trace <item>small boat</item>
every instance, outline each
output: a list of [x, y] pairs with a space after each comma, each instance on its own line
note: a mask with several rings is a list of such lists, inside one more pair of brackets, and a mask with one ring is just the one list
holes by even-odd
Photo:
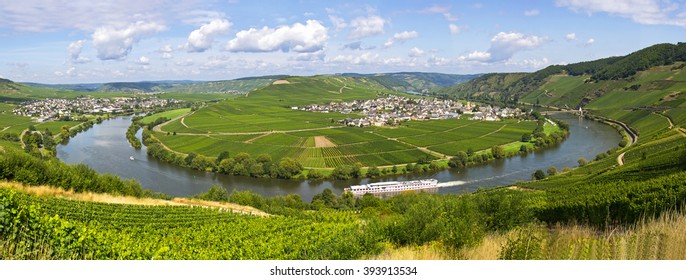
[[128, 158], [132, 161], [135, 159], [133, 158], [135, 157], [131, 156]]

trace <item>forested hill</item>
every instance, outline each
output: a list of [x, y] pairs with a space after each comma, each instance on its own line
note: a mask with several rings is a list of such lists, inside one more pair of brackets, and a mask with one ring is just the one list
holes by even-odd
[[[686, 43], [673, 44], [665, 43], [655, 45], [624, 56], [612, 57], [565, 65], [553, 65], [529, 74], [517, 73], [510, 73], [488, 74], [466, 83], [434, 90], [434, 94], [486, 100], [509, 102], [518, 101], [548, 82], [555, 76], [562, 76], [584, 77], [584, 83], [602, 83], [608, 81], [629, 80], [639, 72], [658, 66], [670, 65], [679, 62], [686, 61]], [[596, 95], [601, 95], [605, 92], [595, 92]], [[571, 106], [580, 104], [567, 104]]]

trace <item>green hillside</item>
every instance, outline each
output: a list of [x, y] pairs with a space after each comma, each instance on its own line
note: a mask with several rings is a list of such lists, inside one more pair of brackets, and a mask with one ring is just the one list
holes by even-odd
[[286, 76], [267, 76], [263, 77], [251, 77], [232, 80], [202, 82], [198, 81], [162, 81], [140, 82], [123, 82], [105, 83], [98, 87], [96, 91], [105, 92], [136, 93], [145, 92], [168, 92], [191, 93], [220, 93], [243, 94], [253, 90], [267, 85], [276, 80]]
[[[572, 108], [577, 108], [588, 104], [602, 96], [618, 89], [638, 91], [648, 91], [652, 92], [661, 90], [676, 89], [674, 84], [678, 83], [686, 56], [686, 42], [675, 44], [660, 44], [649, 47], [624, 56], [607, 58], [565, 65], [552, 65], [536, 72], [526, 74], [518, 73], [488, 74], [463, 84], [435, 90], [435, 94], [440, 95], [510, 103], [515, 102], [540, 103]], [[639, 74], [646, 71], [662, 73], [653, 75], [649, 73]]]
[[339, 75], [349, 77], [364, 77], [370, 80], [374, 81], [383, 86], [387, 89], [400, 92], [414, 92], [425, 93], [435, 89], [454, 85], [464, 83], [482, 75], [480, 74], [465, 75], [453, 74], [432, 73], [420, 72], [401, 72], [397, 73], [367, 74], [346, 73]]

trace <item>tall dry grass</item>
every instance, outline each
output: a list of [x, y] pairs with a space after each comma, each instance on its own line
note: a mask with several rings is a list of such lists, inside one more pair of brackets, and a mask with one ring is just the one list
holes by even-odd
[[656, 219], [645, 219], [633, 226], [617, 228], [605, 231], [598, 231], [589, 227], [578, 225], [558, 225], [551, 227], [532, 227], [487, 235], [478, 246], [462, 249], [452, 253], [439, 243], [421, 246], [410, 246], [395, 248], [390, 246], [383, 252], [371, 259], [391, 259], [396, 260], [419, 259], [431, 259], [496, 260], [502, 256], [504, 248], [519, 238], [527, 238], [538, 241], [529, 248], [532, 253], [534, 259], [563, 260], [686, 260], [686, 210], [669, 212]]

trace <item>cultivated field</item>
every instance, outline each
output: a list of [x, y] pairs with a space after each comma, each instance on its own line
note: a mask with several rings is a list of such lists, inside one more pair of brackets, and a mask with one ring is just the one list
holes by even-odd
[[[424, 159], [433, 160], [455, 155], [459, 151], [488, 149], [492, 146], [519, 141], [523, 133], [530, 133], [536, 126], [535, 122], [511, 120], [496, 122], [471, 121], [464, 119], [417, 121], [407, 122], [398, 127], [378, 127], [356, 128], [342, 126], [336, 122], [345, 118], [360, 118], [357, 114], [306, 112], [293, 108], [313, 104], [321, 104], [359, 99], [372, 99], [383, 93], [399, 94], [386, 91], [365, 79], [345, 77], [296, 77], [288, 78], [288, 83], [280, 82], [250, 93], [245, 97], [224, 101], [198, 110], [163, 126], [155, 136], [171, 149], [183, 153], [196, 153], [216, 158], [223, 150], [233, 155], [246, 151], [254, 157], [262, 153], [270, 154], [275, 161], [285, 157], [294, 158], [306, 168], [330, 168], [359, 162], [366, 166], [379, 166], [404, 164]], [[181, 116], [175, 112], [170, 115]]]

